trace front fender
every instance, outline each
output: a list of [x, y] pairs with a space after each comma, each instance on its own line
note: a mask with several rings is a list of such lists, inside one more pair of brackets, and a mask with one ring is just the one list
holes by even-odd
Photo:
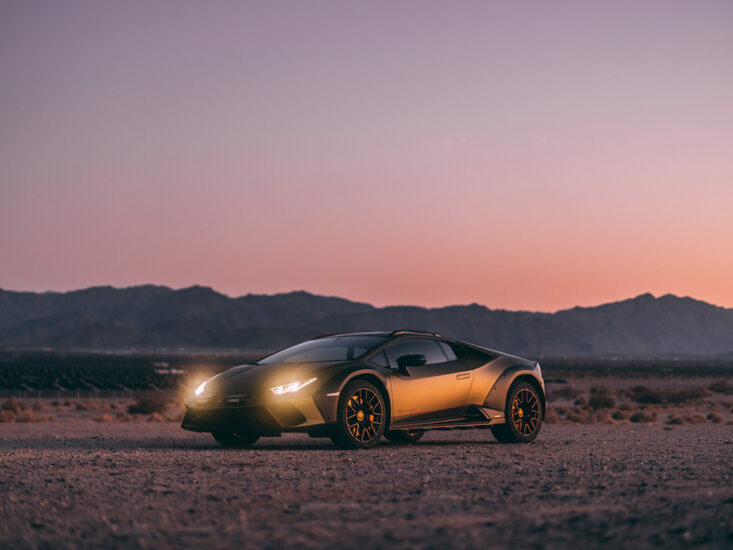
[[337, 373], [330, 379], [314, 394], [313, 398], [326, 423], [335, 423], [337, 420], [339, 396], [344, 387], [352, 380], [358, 377], [371, 377], [380, 382], [386, 391], [388, 401], [389, 399], [389, 387], [386, 375], [372, 368], [358, 367], [354, 367], [349, 369], [343, 370]]

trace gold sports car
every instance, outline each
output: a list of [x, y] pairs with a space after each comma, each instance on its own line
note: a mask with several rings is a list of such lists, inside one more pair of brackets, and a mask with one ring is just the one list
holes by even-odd
[[545, 388], [539, 363], [470, 344], [442, 337], [438, 334], [411, 330], [396, 330], [391, 332], [367, 332], [322, 336], [279, 351], [250, 364], [233, 367], [202, 383], [187, 401], [182, 427], [188, 430], [211, 433], [218, 442], [227, 446], [250, 446], [261, 437], [278, 436], [285, 432], [305, 432], [314, 437], [329, 437], [342, 448], [367, 448], [376, 445], [383, 436], [393, 442], [414, 443], [428, 430], [489, 428], [499, 441], [506, 443], [525, 443], [534, 440], [539, 433], [546, 409]]

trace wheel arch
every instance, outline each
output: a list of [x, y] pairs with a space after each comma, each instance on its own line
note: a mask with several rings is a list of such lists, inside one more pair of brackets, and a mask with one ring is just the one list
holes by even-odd
[[540, 374], [539, 365], [535, 362], [534, 367], [526, 365], [517, 365], [511, 366], [505, 369], [495, 382], [485, 399], [484, 406], [495, 410], [504, 411], [506, 404], [506, 398], [512, 385], [518, 380], [524, 381], [532, 385], [539, 393], [543, 409], [543, 417], [545, 416], [546, 408], [546, 399], [543, 381]]
[[356, 373], [352, 376], [346, 379], [342, 385], [341, 390], [350, 382], [355, 381], [363, 380], [372, 384], [379, 390], [385, 400], [385, 406], [387, 413], [387, 420], [385, 430], [388, 429], [391, 422], [391, 401], [388, 389], [384, 381], [378, 375], [368, 372], [362, 372], [360, 373]]
[[354, 380], [364, 380], [374, 385], [382, 394], [385, 400], [387, 409], [389, 412], [387, 425], [389, 425], [391, 418], [391, 397], [388, 388], [388, 383], [386, 378], [373, 370], [368, 368], [362, 367], [347, 371], [343, 371], [334, 376], [314, 395], [314, 399], [323, 417], [326, 424], [333, 424], [337, 422], [337, 416], [338, 404], [340, 400], [340, 394], [348, 383]]
[[534, 387], [538, 392], [542, 405], [543, 419], [546, 412], [546, 398], [545, 394], [544, 389], [538, 379], [534, 375], [530, 374], [521, 374], [512, 380], [512, 382], [509, 387], [518, 381], [523, 381], [528, 383]]

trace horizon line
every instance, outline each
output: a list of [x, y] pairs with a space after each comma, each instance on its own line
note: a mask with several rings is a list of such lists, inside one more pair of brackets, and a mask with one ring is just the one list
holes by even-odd
[[17, 290], [0, 287], [0, 292], [9, 292], [33, 294], [66, 294], [106, 288], [117, 290], [123, 290], [146, 287], [164, 288], [176, 292], [197, 288], [207, 289], [215, 293], [233, 300], [251, 297], [270, 297], [301, 293], [324, 298], [330, 298], [344, 300], [354, 303], [366, 304], [376, 309], [399, 307], [415, 307], [430, 310], [436, 310], [454, 307], [463, 307], [478, 306], [493, 311], [502, 311], [520, 313], [545, 314], [549, 315], [576, 309], [592, 309], [604, 306], [626, 302], [649, 296], [656, 301], [669, 296], [679, 299], [685, 299], [690, 300], [726, 310], [733, 309], [689, 296], [682, 296], [670, 292], [657, 296], [650, 292], [643, 292], [634, 296], [586, 306], [578, 305], [562, 308], [552, 311], [544, 311], [525, 309], [492, 308], [484, 304], [475, 302], [460, 304], [454, 304], [432, 307], [414, 304], [392, 304], [381, 306], [377, 306], [369, 302], [333, 295], [322, 294], [302, 289], [269, 293], [251, 293], [235, 296], [219, 291], [210, 286], [197, 284], [176, 288], [163, 284], [145, 283], [122, 286], [117, 286], [110, 284], [93, 285], [86, 287], [67, 290], [46, 290], [42, 291], [24, 290]]

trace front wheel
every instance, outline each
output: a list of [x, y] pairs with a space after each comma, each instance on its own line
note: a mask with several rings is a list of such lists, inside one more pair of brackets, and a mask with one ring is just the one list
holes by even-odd
[[505, 443], [527, 443], [533, 441], [539, 433], [543, 419], [541, 399], [537, 389], [529, 383], [519, 381], [512, 385], [507, 395], [505, 410], [505, 424], [492, 427], [492, 432], [498, 441]]
[[212, 432], [212, 435], [217, 442], [226, 447], [246, 447], [255, 443], [260, 437], [256, 435], [246, 434], [240, 434], [235, 432], [223, 431]]
[[338, 447], [349, 449], [362, 449], [371, 447], [377, 444], [383, 435], [387, 421], [385, 399], [379, 390], [373, 385], [363, 380], [357, 380], [347, 384], [341, 392], [338, 408], [337, 426], [331, 438]]
[[426, 432], [423, 430], [390, 430], [385, 433], [385, 437], [390, 441], [394, 443], [414, 443], [421, 439]]

